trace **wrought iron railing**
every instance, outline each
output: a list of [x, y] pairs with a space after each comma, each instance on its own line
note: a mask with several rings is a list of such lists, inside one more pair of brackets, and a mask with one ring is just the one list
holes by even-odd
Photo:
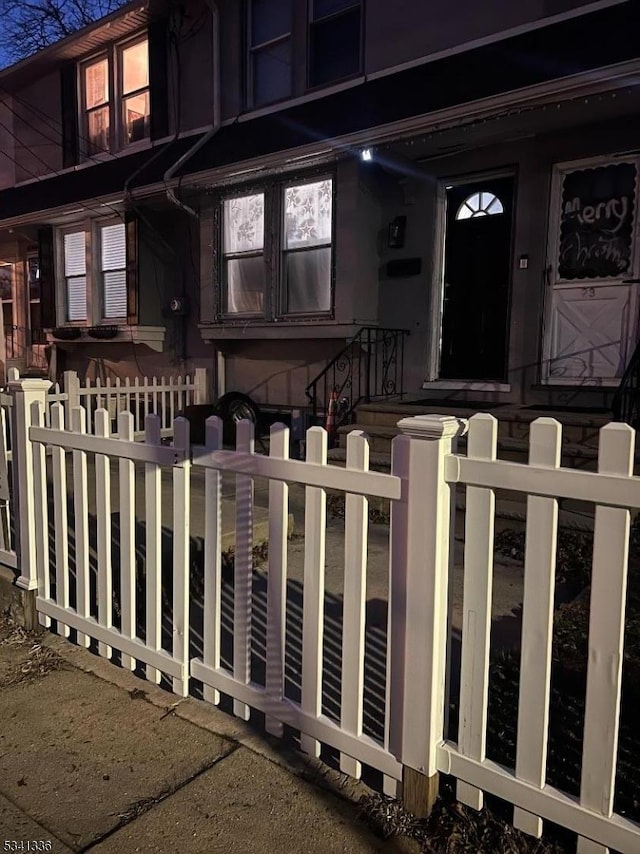
[[371, 327], [363, 327], [327, 365], [319, 375], [307, 386], [306, 391], [314, 418], [326, 412], [333, 392], [337, 398], [337, 424], [348, 424], [358, 403], [404, 395], [404, 348], [408, 330]]
[[614, 397], [612, 405], [613, 416], [615, 421], [625, 422], [635, 428], [640, 426], [640, 344], [639, 342], [626, 368]]

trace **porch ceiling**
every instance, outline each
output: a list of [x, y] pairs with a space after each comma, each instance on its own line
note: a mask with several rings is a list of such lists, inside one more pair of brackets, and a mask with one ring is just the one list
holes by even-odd
[[528, 137], [554, 133], [565, 129], [598, 125], [625, 117], [639, 124], [640, 108], [640, 83], [633, 86], [569, 100], [551, 102], [547, 104], [505, 111], [494, 116], [472, 121], [460, 121], [456, 125], [419, 134], [414, 137], [379, 147], [379, 161], [385, 166], [385, 153], [389, 153], [388, 166], [393, 170], [394, 163], [393, 156], [397, 155], [421, 162], [456, 155], [468, 150], [514, 141]]

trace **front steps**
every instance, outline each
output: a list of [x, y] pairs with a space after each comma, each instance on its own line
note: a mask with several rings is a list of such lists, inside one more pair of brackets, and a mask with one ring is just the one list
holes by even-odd
[[[562, 466], [590, 471], [597, 471], [598, 442], [600, 429], [612, 419], [608, 415], [597, 413], [573, 413], [555, 410], [538, 410], [508, 405], [493, 407], [489, 405], [489, 411], [498, 419], [498, 459], [527, 464], [529, 452], [528, 439], [530, 423], [538, 417], [553, 417], [563, 424]], [[339, 446], [329, 452], [329, 459], [335, 464], [344, 465], [346, 457], [346, 437], [353, 430], [362, 430], [370, 439], [370, 469], [389, 472], [391, 465], [391, 445], [393, 438], [400, 433], [396, 423], [403, 418], [431, 413], [469, 419], [479, 409], [450, 406], [443, 400], [442, 404], [425, 406], [396, 403], [363, 404], [356, 409], [356, 423], [338, 428]], [[560, 500], [560, 525], [581, 530], [593, 530], [593, 507], [580, 502]], [[526, 495], [503, 492], [496, 495], [496, 513], [499, 518], [521, 522], [526, 519]], [[372, 503], [381, 513], [388, 513], [388, 501], [371, 499]], [[456, 494], [457, 509], [464, 509], [465, 490], [459, 487]], [[458, 447], [462, 453], [466, 453], [466, 440], [463, 436]], [[636, 453], [635, 473], [640, 474], [640, 455]]]

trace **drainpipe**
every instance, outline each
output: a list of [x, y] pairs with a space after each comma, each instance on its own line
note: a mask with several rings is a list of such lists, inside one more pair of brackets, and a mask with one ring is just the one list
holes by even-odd
[[[163, 178], [165, 185], [172, 180], [175, 174], [203, 147], [219, 132], [221, 122], [220, 85], [220, 18], [217, 0], [208, 0], [211, 9], [213, 21], [213, 82], [214, 86], [213, 99], [213, 123], [210, 129], [166, 171]], [[197, 213], [190, 207], [182, 202], [176, 195], [172, 188], [167, 188], [166, 193], [168, 200], [193, 217], [197, 217]]]

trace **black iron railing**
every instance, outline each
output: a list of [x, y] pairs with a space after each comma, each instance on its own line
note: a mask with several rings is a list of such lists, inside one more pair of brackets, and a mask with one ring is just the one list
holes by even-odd
[[613, 416], [615, 421], [625, 422], [635, 428], [640, 426], [640, 342], [636, 348], [626, 368], [614, 397], [612, 405]]
[[356, 406], [360, 403], [380, 399], [403, 396], [404, 350], [408, 330], [371, 327], [363, 327], [327, 365], [319, 375], [307, 386], [306, 391], [314, 418], [327, 411], [332, 393], [337, 397], [337, 424], [348, 424]]

